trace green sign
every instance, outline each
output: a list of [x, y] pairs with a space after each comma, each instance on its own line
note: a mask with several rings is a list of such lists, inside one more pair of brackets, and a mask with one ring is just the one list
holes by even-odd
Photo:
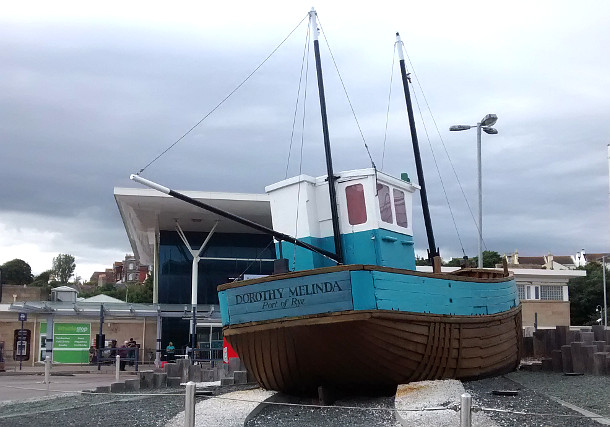
[[63, 334], [67, 334], [74, 335], [76, 334], [81, 335], [85, 334], [86, 335], [90, 335], [90, 323], [56, 323], [54, 326], [54, 335]]
[[[89, 323], [54, 323], [53, 346], [53, 361], [59, 363], [88, 363], [89, 359], [88, 351], [91, 344], [90, 339], [91, 327]], [[41, 334], [46, 334], [47, 328], [47, 324], [42, 322], [40, 330]]]
[[53, 344], [55, 349], [69, 348], [72, 349], [84, 348], [88, 350], [90, 346], [90, 342], [89, 335], [84, 336], [72, 335], [55, 335]]

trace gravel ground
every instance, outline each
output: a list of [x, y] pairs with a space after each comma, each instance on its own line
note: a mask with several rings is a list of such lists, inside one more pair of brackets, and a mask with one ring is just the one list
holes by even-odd
[[[109, 425], [152, 426], [163, 426], [173, 416], [184, 409], [184, 397], [163, 395], [140, 396], [133, 394], [77, 394], [17, 403], [8, 403], [0, 406], [0, 427], [17, 425], [22, 426], [86, 426]], [[183, 389], [165, 389], [162, 393], [184, 393]]]
[[[584, 376], [572, 377], [554, 373], [536, 372], [515, 372], [505, 376], [463, 383], [465, 389], [473, 395], [474, 404], [483, 407], [547, 415], [538, 416], [507, 413], [484, 412], [497, 426], [550, 426], [600, 426], [596, 421], [586, 418], [555, 401], [551, 397], [560, 399], [600, 415], [610, 418], [610, 390], [608, 377]], [[101, 425], [164, 426], [184, 410], [184, 396], [168, 396], [160, 393], [184, 393], [183, 388], [147, 392], [146, 396], [131, 394], [76, 394], [17, 402], [9, 402], [0, 405], [0, 426], [80, 426]], [[327, 426], [372, 426], [395, 427], [400, 425], [390, 410], [364, 408], [394, 408], [394, 396], [373, 398], [365, 397], [354, 397], [337, 400], [333, 406], [319, 408], [267, 405], [248, 421], [247, 427], [287, 427], [308, 425]], [[258, 388], [252, 386], [215, 386], [208, 388], [217, 395]], [[492, 390], [519, 390], [519, 395], [513, 397], [492, 395]], [[312, 399], [294, 399], [291, 403], [316, 404]], [[453, 399], [437, 399], [436, 404], [453, 403]], [[413, 420], [413, 425], [425, 425], [424, 420]], [[355, 407], [348, 409], [340, 409], [336, 406]], [[561, 417], [553, 415], [571, 415], [577, 417]], [[198, 397], [198, 403], [208, 398]], [[232, 409], [229, 404], [226, 408], [229, 414]], [[430, 425], [436, 425], [432, 419]]]
[[[423, 381], [400, 385], [398, 388], [395, 400], [395, 407], [398, 411], [398, 417], [402, 419], [402, 424], [408, 426], [419, 426], [452, 427], [460, 425], [460, 412], [453, 409], [437, 410], [432, 411], [424, 409], [437, 408], [451, 408], [460, 404], [461, 396], [465, 391], [463, 384], [457, 380], [438, 380], [434, 381]], [[472, 427], [498, 427], [487, 414], [479, 412], [472, 414]]]
[[[498, 426], [519, 426], [542, 427], [565, 426], [571, 427], [590, 426], [601, 426], [597, 422], [567, 408], [548, 396], [558, 397], [571, 403], [602, 415], [599, 406], [586, 408], [584, 400], [575, 400], [573, 390], [585, 390], [589, 399], [600, 389], [589, 385], [592, 380], [606, 381], [605, 390], [599, 394], [605, 396], [606, 411], [609, 400], [608, 397], [607, 378], [587, 376], [575, 377], [564, 377], [563, 375], [538, 372], [517, 372], [504, 376], [469, 382], [464, 382], [464, 387], [473, 397], [474, 404], [483, 407], [525, 412], [532, 414], [547, 414], [545, 415], [523, 415], [508, 413], [485, 412]], [[492, 390], [516, 390], [520, 393], [516, 396], [497, 396], [492, 394]], [[571, 415], [574, 417], [562, 417], [556, 415]]]
[[[143, 390], [139, 393], [105, 394], [82, 394], [76, 393], [0, 404], [0, 427], [12, 427], [17, 425], [25, 427], [37, 427], [41, 425], [51, 426], [93, 426], [126, 425], [133, 427], [164, 426], [184, 410], [184, 387], [157, 390]], [[206, 388], [216, 395], [220, 395], [246, 389], [258, 388], [252, 385], [236, 385], [234, 386], [212, 386]], [[197, 396], [197, 403], [208, 398]], [[168, 395], [172, 393], [178, 393], [182, 395]]]
[[610, 378], [607, 376], [594, 376], [590, 375], [576, 376], [566, 376], [560, 373], [544, 372], [533, 372], [517, 371], [506, 376], [528, 388], [536, 390], [550, 396], [555, 397], [605, 417], [610, 418]]
[[[337, 427], [368, 427], [372, 426], [391, 427], [401, 426], [394, 416], [393, 411], [382, 409], [364, 409], [368, 408], [385, 408], [390, 409], [394, 407], [394, 396], [389, 397], [355, 397], [338, 399], [333, 406], [323, 407], [310, 407], [267, 405], [254, 417], [248, 421], [245, 427], [261, 427], [265, 426], [274, 427], [328, 426]], [[309, 405], [318, 405], [317, 400], [283, 396], [291, 402]], [[339, 406], [351, 407], [349, 409], [339, 408]]]

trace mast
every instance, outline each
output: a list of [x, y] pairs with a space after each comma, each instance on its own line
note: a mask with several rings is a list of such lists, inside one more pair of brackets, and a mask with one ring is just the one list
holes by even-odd
[[343, 264], [343, 254], [339, 223], [335, 183], [337, 178], [334, 176], [333, 169], [329, 136], [326, 107], [323, 79], [321, 65], [319, 43], [319, 31], [316, 18], [317, 14], [313, 8], [309, 13], [310, 22], [314, 37], [314, 51], [315, 55], [317, 76], [321, 113], [326, 161], [331, 211], [336, 260], [339, 264]]
[[397, 31], [396, 36], [396, 42], [398, 45], [398, 49], [402, 79], [405, 96], [411, 136], [419, 184], [421, 188], [420, 193], [421, 200], [428, 242], [428, 259], [432, 261], [434, 257], [439, 256], [439, 252], [436, 246], [432, 227], [423, 170], [414, 118], [409, 88], [409, 84], [410, 80], [406, 71], [405, 60], [403, 50], [403, 43]]

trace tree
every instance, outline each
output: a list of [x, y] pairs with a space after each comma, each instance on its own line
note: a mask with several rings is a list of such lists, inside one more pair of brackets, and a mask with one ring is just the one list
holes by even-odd
[[14, 259], [1, 265], [0, 268], [2, 271], [2, 282], [7, 284], [20, 285], [29, 284], [32, 282], [33, 278], [30, 265], [26, 262], [20, 259]]
[[47, 270], [34, 277], [32, 284], [31, 282], [32, 287], [33, 286], [45, 286], [49, 284], [50, 278], [50, 277], [53, 272], [52, 270]]
[[[489, 251], [487, 250], [482, 252], [483, 260], [483, 268], [495, 268], [496, 264], [502, 264], [502, 256], [498, 252], [494, 251]], [[478, 265], [478, 256], [472, 258], [473, 265]]]
[[128, 284], [127, 286], [118, 288], [113, 284], [109, 283], [102, 286], [97, 286], [92, 290], [88, 292], [82, 292], [79, 296], [86, 298], [101, 294], [107, 295], [118, 299], [132, 303], [152, 303], [153, 295], [153, 276], [151, 273], [143, 284], [135, 283]]
[[73, 274], [76, 266], [75, 262], [75, 258], [71, 255], [67, 254], [60, 254], [53, 259], [53, 271], [58, 281], [63, 284], [67, 284], [70, 278]]
[[570, 298], [570, 323], [574, 325], [582, 325], [593, 324], [599, 315], [595, 310], [598, 304], [603, 307], [603, 276], [601, 263], [591, 262], [584, 267], [579, 267], [578, 270], [585, 270], [588, 274], [584, 277], [571, 278], [568, 283]]
[[463, 259], [461, 258], [453, 258], [444, 264], [445, 266], [454, 267], [461, 267], [462, 265]]
[[415, 262], [416, 266], [425, 266], [430, 265], [427, 259], [426, 259], [422, 257], [416, 256]]

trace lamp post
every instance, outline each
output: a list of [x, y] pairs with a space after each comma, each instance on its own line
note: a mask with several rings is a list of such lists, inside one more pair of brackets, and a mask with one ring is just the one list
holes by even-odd
[[602, 258], [603, 283], [603, 291], [604, 305], [604, 309], [603, 313], [604, 313], [603, 319], [604, 329], [608, 329], [607, 316], [607, 301], [606, 280], [606, 257], [605, 254]]
[[461, 131], [470, 129], [476, 126], [477, 130], [477, 154], [478, 176], [478, 268], [483, 268], [482, 245], [482, 177], [481, 154], [481, 130], [488, 134], [495, 134], [499, 133], [496, 129], [491, 127], [496, 123], [498, 117], [494, 114], [487, 114], [480, 122], [475, 125], [455, 125], [450, 127], [450, 131]]

